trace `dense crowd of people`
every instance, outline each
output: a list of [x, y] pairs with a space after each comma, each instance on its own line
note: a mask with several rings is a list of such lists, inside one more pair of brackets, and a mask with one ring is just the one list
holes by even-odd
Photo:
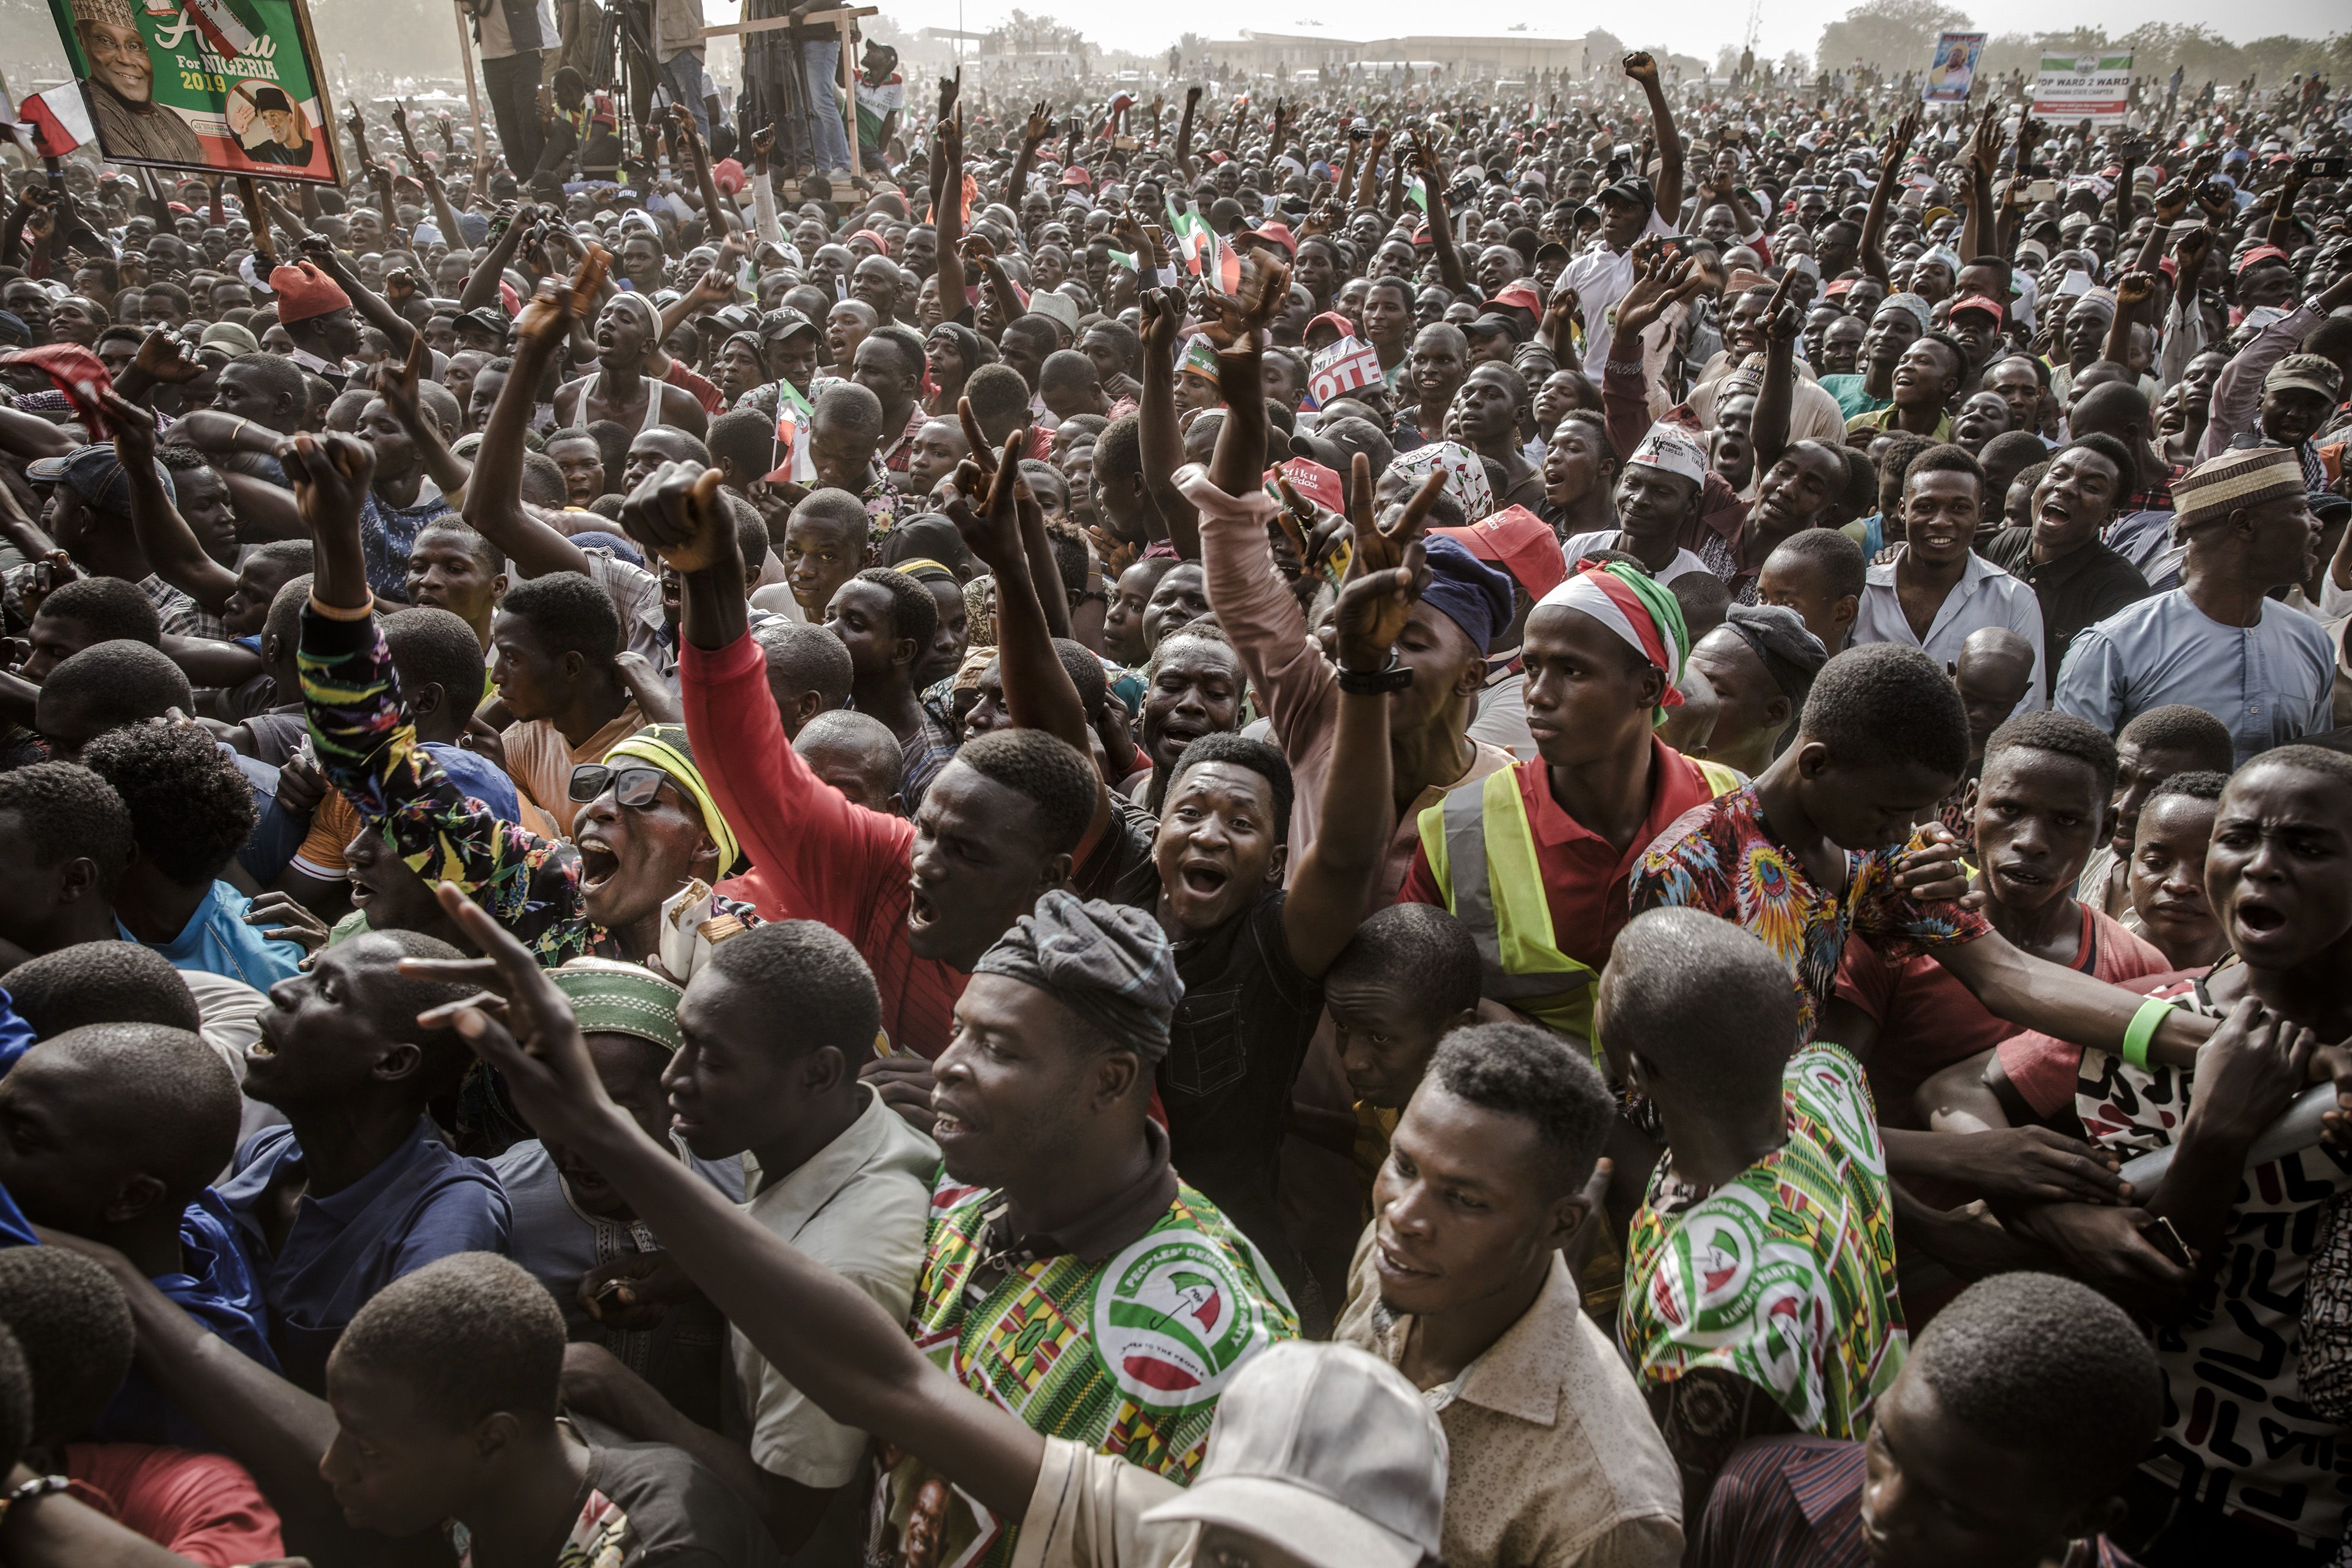
[[973, 103], [870, 44], [845, 117], [828, 46], [773, 29], [726, 103], [676, 27], [638, 93], [592, 89], [574, 5], [485, 14], [495, 137], [351, 112], [343, 186], [185, 179], [79, 158], [18, 172], [0, 230], [0, 1563], [15, 1564], [952, 1565], [2313, 1565], [2352, 1562], [2352, 502], [2343, 466], [2352, 361], [2352, 112], [2323, 86], [2204, 97], [2128, 128], [2042, 123], [2007, 90], [1926, 118], [1881, 76], [1797, 92], [1666, 83], [1644, 53], [1600, 88], [1513, 100], [1444, 84]]

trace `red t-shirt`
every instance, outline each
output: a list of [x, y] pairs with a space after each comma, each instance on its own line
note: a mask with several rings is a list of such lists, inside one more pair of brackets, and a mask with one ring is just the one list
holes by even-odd
[[[1951, 972], [1924, 952], [1891, 966], [1866, 940], [1848, 939], [1836, 978], [1835, 995], [1868, 1014], [1879, 1026], [1879, 1038], [1866, 1068], [1882, 1125], [1911, 1129], [1922, 1127], [1913, 1103], [1919, 1086], [1946, 1067], [1989, 1051], [2021, 1032], [2018, 1027], [1989, 1012]], [[2074, 968], [2111, 984], [2168, 971], [2171, 967], [2161, 952], [2102, 912], [2082, 904], [2082, 927]]]
[[[2028, 1030], [2012, 1034], [1998, 1046], [1998, 1060], [2009, 1082], [2031, 1109], [2045, 1120], [2074, 1111], [2084, 1047], [2039, 1031]], [[2122, 982], [2124, 988], [2144, 996], [2157, 995], [2168, 984], [2201, 977], [2209, 972], [2204, 967], [2184, 970], [2167, 969]]]
[[936, 1059], [954, 1035], [953, 1009], [969, 977], [948, 964], [914, 955], [907, 935], [914, 825], [906, 820], [855, 806], [807, 768], [787, 740], [766, 682], [764, 653], [747, 635], [712, 653], [681, 641], [678, 668], [681, 697], [689, 739], [714, 800], [753, 863], [744, 875], [719, 884], [724, 894], [750, 902], [766, 920], [815, 919], [855, 944], [874, 975], [883, 1005], [883, 1027], [894, 1047]]
[[667, 383], [688, 391], [701, 404], [707, 413], [716, 415], [725, 407], [725, 399], [715, 385], [691, 370], [673, 356], [664, 379]]
[[[1649, 811], [1626, 851], [1620, 854], [1608, 841], [1580, 824], [1550, 795], [1546, 765], [1538, 758], [1516, 765], [1513, 770], [1534, 840], [1557, 949], [1564, 955], [1598, 971], [1606, 963], [1616, 935], [1631, 919], [1629, 876], [1651, 842], [1686, 812], [1714, 798], [1699, 765], [1653, 737], [1653, 796]], [[1396, 902], [1417, 902], [1444, 907], [1447, 899], [1436, 883], [1424, 849], [1417, 846]]]
[[67, 1471], [76, 1499], [139, 1534], [205, 1568], [226, 1568], [284, 1556], [280, 1521], [247, 1469], [225, 1455], [130, 1443], [77, 1443], [66, 1447]]

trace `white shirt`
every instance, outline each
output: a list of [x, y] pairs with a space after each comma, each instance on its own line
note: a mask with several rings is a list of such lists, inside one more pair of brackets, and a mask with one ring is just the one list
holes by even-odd
[[[1563, 544], [1564, 559], [1571, 573], [1581, 557], [1596, 550], [1625, 549], [1618, 541], [1623, 537], [1621, 529], [1604, 529], [1591, 531], [1570, 537]], [[1675, 556], [1663, 572], [1652, 573], [1654, 580], [1664, 585], [1693, 572], [1710, 573], [1711, 570], [1700, 557], [1687, 549], [1678, 549]]]
[[1520, 671], [1508, 669], [1489, 677], [1478, 698], [1476, 713], [1465, 730], [1468, 737], [1510, 753], [1517, 760], [1524, 762], [1540, 756], [1528, 725], [1525, 700], [1525, 676]]
[[[763, 1228], [866, 1291], [894, 1322], [905, 1322], [924, 1257], [931, 1185], [940, 1165], [938, 1147], [866, 1088], [866, 1108], [851, 1126], [802, 1166], [770, 1183], [750, 1153], [744, 1155], [748, 1215]], [[751, 1454], [761, 1469], [814, 1489], [836, 1489], [855, 1479], [867, 1444], [867, 1435], [836, 1422], [782, 1377], [739, 1329], [730, 1331], [734, 1371], [751, 1419]]]
[[[1617, 304], [1631, 288], [1634, 267], [1629, 252], [1612, 251], [1604, 242], [1596, 242], [1591, 249], [1571, 259], [1562, 271], [1555, 286], [1575, 289], [1587, 335], [1584, 369], [1597, 382], [1608, 359]], [[1654, 207], [1640, 237], [1674, 233]]]
[[1916, 636], [1899, 601], [1895, 582], [1898, 561], [1867, 568], [1865, 587], [1853, 634], [1853, 643], [1888, 642], [1921, 648], [1947, 667], [1957, 662], [1967, 637], [1986, 627], [2007, 627], [2024, 639], [2032, 651], [2032, 675], [2012, 715], [2040, 710], [2044, 705], [2044, 632], [2040, 604], [2031, 586], [1970, 550], [1962, 578], [1937, 609], [1926, 637]]

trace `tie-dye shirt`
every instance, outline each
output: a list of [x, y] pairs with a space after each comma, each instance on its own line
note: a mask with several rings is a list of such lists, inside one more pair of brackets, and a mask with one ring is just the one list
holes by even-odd
[[1829, 1000], [1848, 935], [1860, 935], [1892, 966], [1929, 948], [1971, 942], [1991, 930], [1983, 915], [1952, 902], [1921, 900], [1901, 890], [1895, 878], [1901, 855], [1927, 842], [1916, 833], [1908, 844], [1848, 853], [1846, 886], [1843, 894], [1817, 886], [1796, 853], [1771, 831], [1753, 784], [1695, 808], [1668, 827], [1645, 852], [1630, 884], [1634, 915], [1654, 908], [1687, 906], [1715, 914], [1755, 934], [1790, 970], [1799, 993], [1804, 1038], [1811, 1040], [1822, 1007]]

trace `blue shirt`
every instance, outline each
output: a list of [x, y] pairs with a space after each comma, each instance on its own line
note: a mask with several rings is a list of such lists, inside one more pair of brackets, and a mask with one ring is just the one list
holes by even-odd
[[0, 1076], [4, 1076], [35, 1042], [33, 1032], [14, 1009], [13, 1000], [4, 988], [0, 989]]
[[2231, 733], [2238, 765], [2257, 753], [2332, 727], [2335, 654], [2317, 621], [2270, 600], [2263, 601], [2260, 622], [2252, 627], [2225, 625], [2207, 618], [2181, 589], [2138, 601], [2080, 633], [2070, 648], [2058, 678], [2052, 706], [2115, 734], [2137, 716], [2161, 706], [2182, 704], [2203, 709], [2221, 720]]
[[[153, 1276], [152, 1283], [203, 1327], [274, 1373], [280, 1365], [268, 1338], [267, 1313], [259, 1280], [236, 1231], [236, 1221], [219, 1195], [208, 1187], [183, 1212], [180, 1235], [184, 1271]], [[108, 1442], [133, 1442], [208, 1450], [221, 1448], [204, 1425], [175, 1405], [151, 1381], [144, 1369], [135, 1365], [100, 1419], [96, 1436]]]
[[[215, 880], [207, 899], [198, 906], [186, 926], [169, 942], [147, 944], [177, 968], [201, 971], [236, 980], [265, 993], [278, 981], [296, 975], [305, 951], [296, 943], [265, 939], [259, 929], [244, 922], [250, 901], [232, 885]], [[126, 942], [140, 940], [118, 921], [118, 932]]]
[[363, 497], [361, 507], [361, 535], [367, 578], [373, 593], [394, 603], [405, 603], [408, 595], [407, 569], [415, 540], [425, 524], [453, 510], [431, 479], [422, 481], [415, 504], [399, 508], [383, 502], [372, 490]]
[[270, 1256], [257, 1212], [280, 1177], [299, 1172], [303, 1156], [289, 1126], [273, 1127], [256, 1135], [239, 1154], [235, 1174], [218, 1188], [251, 1254], [261, 1264], [261, 1288], [268, 1305], [270, 1339], [287, 1377], [312, 1393], [322, 1393], [325, 1364], [333, 1343], [362, 1304], [391, 1282], [440, 1258], [466, 1251], [508, 1252], [511, 1221], [509, 1202], [489, 1165], [460, 1155], [429, 1135], [429, 1124], [421, 1116], [407, 1140], [380, 1165], [351, 1186], [326, 1197], [301, 1197], [281, 1249]]

